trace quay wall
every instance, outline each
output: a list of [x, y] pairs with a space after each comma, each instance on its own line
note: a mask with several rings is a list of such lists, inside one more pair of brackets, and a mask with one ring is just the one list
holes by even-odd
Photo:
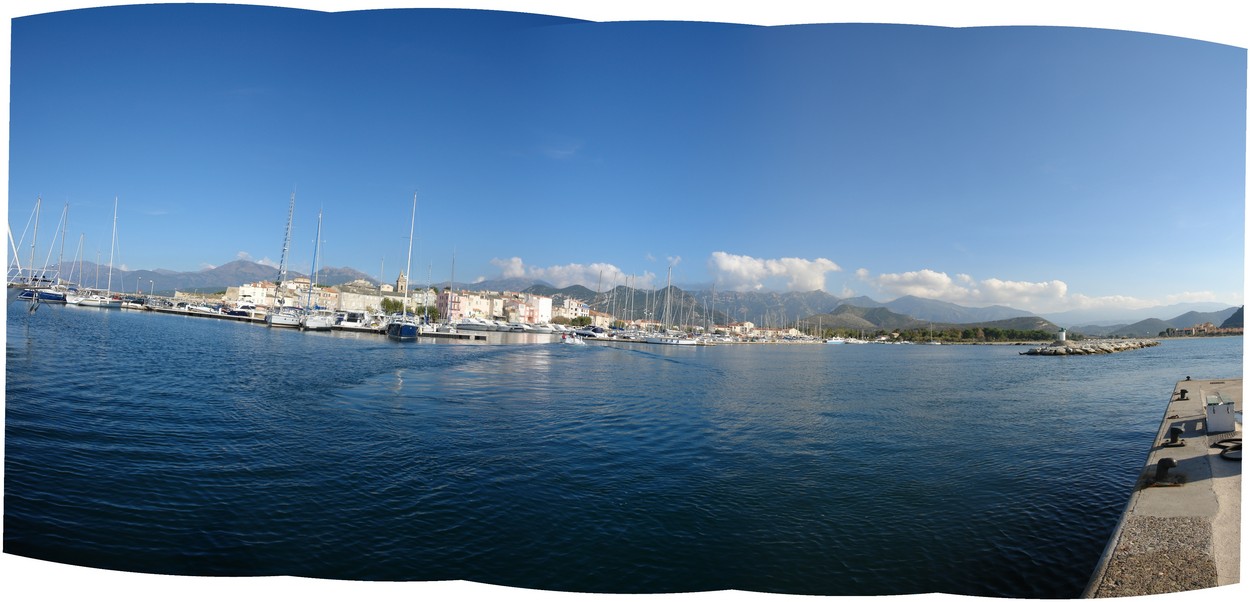
[[1218, 380], [1181, 380], [1174, 388], [1155, 439], [1132, 494], [1082, 597], [1097, 598], [1154, 595], [1240, 584], [1240, 498], [1241, 476], [1240, 448], [1241, 420], [1231, 420], [1226, 411], [1232, 409], [1239, 417], [1242, 405], [1241, 378]]

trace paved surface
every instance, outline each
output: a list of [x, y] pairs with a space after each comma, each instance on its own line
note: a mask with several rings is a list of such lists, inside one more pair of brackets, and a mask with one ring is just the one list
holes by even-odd
[[[1083, 597], [1097, 598], [1162, 594], [1237, 584], [1240, 580], [1240, 504], [1241, 462], [1221, 458], [1220, 453], [1232, 444], [1219, 442], [1241, 436], [1241, 423], [1234, 422], [1232, 431], [1212, 432], [1221, 426], [1220, 418], [1208, 421], [1208, 403], [1233, 402], [1238, 419], [1242, 408], [1242, 382], [1240, 378], [1221, 380], [1193, 380], [1177, 382], [1155, 441], [1135, 490]], [[1168, 457], [1176, 462], [1159, 477], [1159, 462]], [[1172, 445], [1173, 428], [1179, 428], [1176, 439], [1184, 445]], [[1185, 400], [1179, 393], [1186, 389]], [[1222, 411], [1229, 406], [1215, 406]]]

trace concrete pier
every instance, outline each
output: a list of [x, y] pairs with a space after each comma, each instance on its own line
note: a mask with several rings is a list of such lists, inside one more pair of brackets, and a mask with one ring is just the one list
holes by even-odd
[[[1175, 386], [1156, 439], [1131, 498], [1082, 597], [1099, 598], [1175, 593], [1240, 583], [1240, 501], [1241, 471], [1240, 450], [1242, 398], [1241, 378], [1218, 380], [1182, 380]], [[1237, 439], [1235, 454], [1228, 439]]]

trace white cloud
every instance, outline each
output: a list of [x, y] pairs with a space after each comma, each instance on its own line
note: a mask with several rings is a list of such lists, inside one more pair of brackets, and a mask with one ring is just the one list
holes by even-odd
[[981, 306], [1001, 304], [1032, 311], [1045, 311], [1068, 307], [1076, 303], [1096, 301], [1076, 295], [1069, 295], [1067, 284], [1059, 280], [1040, 282], [1014, 281], [990, 277], [979, 281], [967, 274], [958, 274], [953, 278], [944, 272], [927, 269], [869, 277], [866, 271], [859, 273], [862, 279], [870, 283], [882, 293], [896, 297], [909, 295], [964, 305]]
[[973, 289], [957, 284], [945, 273], [924, 269], [922, 270], [897, 274], [882, 274], [869, 280], [881, 291], [894, 296], [914, 296], [951, 302], [968, 302], [973, 295]]
[[840, 267], [832, 261], [824, 258], [812, 260], [797, 258], [763, 259], [717, 251], [712, 254], [708, 261], [708, 268], [718, 287], [722, 289], [743, 291], [750, 290], [759, 290], [772, 283], [784, 283], [785, 290], [796, 291], [824, 290], [826, 273], [841, 271]]
[[258, 260], [253, 258], [247, 251], [241, 251], [236, 252], [236, 260], [243, 260], [250, 261], [269, 267], [278, 268], [278, 263], [267, 257]]
[[1224, 298], [1211, 291], [1188, 291], [1165, 296], [1164, 301], [1165, 304], [1172, 304], [1196, 302], [1226, 302]]
[[[1059, 280], [1053, 280], [1046, 282], [1034, 282], [1006, 281], [995, 278], [990, 278], [980, 282], [978, 287], [974, 289], [982, 302], [989, 304], [995, 304], [1012, 302], [1021, 303], [1025, 305], [1047, 305], [1062, 301], [1067, 295], [1067, 284]], [[970, 278], [969, 285], [977, 286]]]
[[502, 278], [517, 278], [525, 276], [525, 267], [520, 257], [513, 257], [512, 258], [504, 259], [495, 258], [491, 260], [492, 264], [500, 268]]
[[506, 259], [492, 258], [491, 263], [500, 268], [502, 278], [529, 278], [546, 281], [556, 288], [580, 285], [593, 289], [599, 287], [604, 291], [615, 285], [628, 285], [634, 288], [652, 288], [656, 282], [655, 275], [646, 271], [641, 276], [627, 274], [614, 265], [608, 263], [572, 264], [544, 267], [527, 266], [519, 256]]

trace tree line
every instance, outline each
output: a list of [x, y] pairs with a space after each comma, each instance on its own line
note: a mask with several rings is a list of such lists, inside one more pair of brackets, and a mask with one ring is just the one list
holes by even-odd
[[956, 327], [930, 330], [926, 329], [890, 330], [879, 329], [871, 333], [850, 329], [823, 329], [822, 338], [828, 338], [836, 336], [845, 337], [857, 337], [864, 336], [871, 340], [884, 336], [893, 340], [919, 342], [935, 341], [948, 343], [1039, 341], [1053, 341], [1057, 335], [1043, 330], [1030, 330], [990, 327], [977, 327], [971, 326], [963, 328]]

